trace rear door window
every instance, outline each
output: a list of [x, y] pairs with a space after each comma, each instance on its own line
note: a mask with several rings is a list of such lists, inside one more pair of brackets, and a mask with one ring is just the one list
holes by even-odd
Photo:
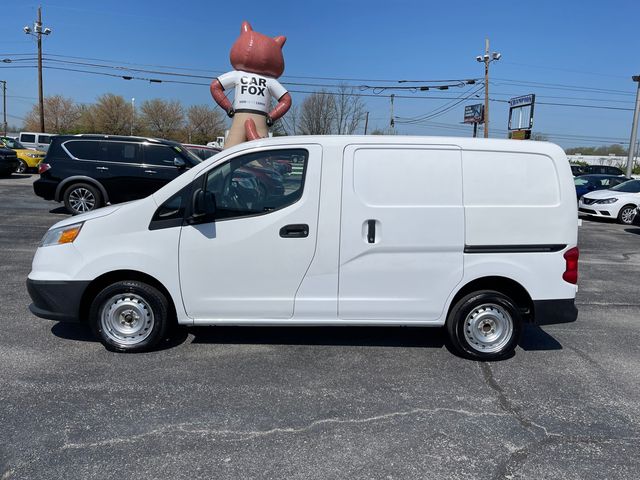
[[49, 144], [50, 142], [50, 136], [48, 135], [39, 135], [39, 139], [38, 142], [44, 144]]
[[84, 160], [91, 160], [95, 161], [103, 159], [102, 153], [99, 147], [99, 142], [86, 140], [72, 140], [64, 143], [64, 147], [73, 157]]
[[136, 143], [122, 142], [100, 142], [105, 161], [135, 164], [141, 164], [140, 153], [140, 145]]

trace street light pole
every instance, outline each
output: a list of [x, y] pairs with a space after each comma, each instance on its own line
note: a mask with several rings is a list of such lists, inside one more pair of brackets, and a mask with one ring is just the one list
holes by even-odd
[[634, 150], [636, 146], [637, 128], [640, 109], [640, 75], [632, 76], [632, 80], [638, 84], [635, 108], [633, 117], [632, 128], [629, 147], [628, 151], [628, 155], [626, 171], [626, 176], [630, 178], [632, 174], [634, 158], [635, 154]]
[[501, 54], [497, 52], [492, 52], [490, 55], [489, 40], [487, 37], [485, 40], [485, 54], [482, 56], [477, 56], [476, 59], [479, 62], [483, 62], [485, 67], [485, 74], [484, 85], [485, 91], [484, 114], [484, 138], [489, 138], [489, 65], [491, 62], [499, 60], [501, 58]]
[[25, 33], [33, 36], [37, 38], [38, 60], [38, 81], [39, 103], [40, 131], [41, 133], [45, 133], [44, 109], [43, 92], [42, 67], [42, 35], [49, 35], [51, 32], [51, 28], [42, 28], [42, 19], [41, 8], [39, 5], [38, 10], [37, 19], [34, 23], [33, 29], [27, 25], [23, 29]]

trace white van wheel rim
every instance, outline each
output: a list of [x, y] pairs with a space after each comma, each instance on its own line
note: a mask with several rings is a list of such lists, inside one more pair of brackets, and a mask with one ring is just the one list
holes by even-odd
[[511, 339], [513, 334], [513, 321], [511, 316], [508, 311], [501, 306], [493, 303], [489, 303], [480, 305], [472, 310], [465, 319], [464, 328], [464, 335], [470, 347], [477, 351], [481, 352], [492, 353], [501, 351], [508, 343]]
[[95, 197], [92, 192], [85, 188], [80, 187], [75, 189], [70, 192], [69, 197], [69, 204], [71, 205], [72, 209], [78, 212], [86, 212], [91, 210], [95, 207], [96, 201]]
[[145, 340], [151, 334], [154, 324], [154, 316], [151, 309], [143, 298], [136, 294], [130, 293], [115, 295], [105, 302], [100, 318], [102, 330], [109, 339], [118, 344], [125, 345], [133, 345], [138, 344]]

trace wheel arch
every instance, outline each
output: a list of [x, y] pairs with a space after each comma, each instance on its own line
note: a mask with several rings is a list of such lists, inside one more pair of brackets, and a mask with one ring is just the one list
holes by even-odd
[[518, 282], [507, 277], [499, 276], [487, 276], [474, 279], [470, 281], [457, 291], [450, 303], [447, 313], [447, 318], [452, 309], [461, 298], [473, 292], [481, 290], [493, 290], [504, 294], [512, 299], [516, 304], [525, 322], [530, 323], [534, 321], [534, 305], [531, 297], [526, 289]]
[[93, 178], [86, 176], [73, 176], [67, 178], [60, 182], [56, 188], [55, 197], [55, 201], [62, 202], [63, 195], [68, 186], [77, 183], [87, 183], [92, 185], [98, 188], [103, 198], [102, 199], [104, 204], [109, 203], [109, 197], [107, 192], [103, 185], [98, 181]]
[[101, 275], [93, 280], [87, 287], [82, 296], [79, 309], [79, 317], [82, 322], [87, 321], [91, 304], [98, 293], [109, 285], [118, 281], [133, 280], [141, 281], [150, 285], [159, 290], [166, 298], [169, 304], [173, 322], [177, 318], [176, 314], [176, 310], [173, 298], [167, 288], [159, 281], [151, 275], [135, 270], [116, 270]]

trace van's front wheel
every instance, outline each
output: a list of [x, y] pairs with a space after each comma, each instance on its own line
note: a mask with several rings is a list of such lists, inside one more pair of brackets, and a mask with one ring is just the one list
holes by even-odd
[[522, 319], [517, 307], [509, 297], [497, 291], [485, 290], [469, 294], [460, 299], [451, 310], [446, 322], [446, 326], [450, 341], [456, 352], [468, 358], [480, 360], [491, 360], [501, 358], [512, 354], [519, 340], [522, 328]]
[[166, 333], [169, 320], [169, 305], [167, 299], [159, 290], [145, 283], [137, 281], [119, 281], [105, 288], [97, 295], [91, 306], [90, 313], [90, 321], [92, 330], [108, 350], [123, 352], [138, 352], [150, 350], [160, 342]]

